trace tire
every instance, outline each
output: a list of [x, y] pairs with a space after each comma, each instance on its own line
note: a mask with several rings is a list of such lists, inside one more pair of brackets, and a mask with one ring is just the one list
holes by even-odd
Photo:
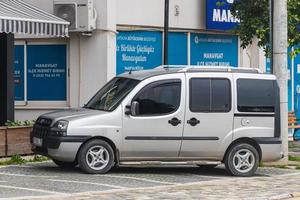
[[245, 143], [240, 143], [231, 147], [226, 155], [224, 162], [225, 164], [226, 169], [231, 175], [245, 177], [249, 177], [254, 175], [259, 165], [259, 154], [255, 147], [249, 144]]
[[77, 166], [78, 165], [77, 161], [71, 162], [66, 162], [53, 159], [52, 159], [55, 164], [60, 167], [65, 168], [72, 168]]
[[112, 148], [108, 143], [104, 141], [99, 139], [95, 139], [95, 140], [88, 141], [87, 143], [83, 145], [79, 152], [78, 157], [78, 162], [81, 169], [85, 172], [91, 174], [103, 174], [109, 171], [114, 165], [115, 164], [114, 159], [114, 152]]

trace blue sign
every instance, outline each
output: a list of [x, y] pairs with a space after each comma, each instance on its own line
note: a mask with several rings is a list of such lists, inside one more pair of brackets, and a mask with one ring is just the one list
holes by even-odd
[[168, 57], [168, 63], [171, 65], [187, 65], [188, 63], [188, 45], [187, 33], [172, 32], [170, 33], [169, 34]]
[[230, 7], [234, 0], [206, 0], [206, 28], [212, 30], [230, 30], [235, 28], [240, 21], [240, 20], [234, 17], [233, 16], [230, 10]]
[[66, 81], [67, 75], [67, 66], [66, 45], [27, 45], [27, 82], [28, 100], [35, 101], [66, 101], [67, 97], [67, 93], [66, 91], [67, 85]]
[[125, 72], [139, 70], [147, 69], [151, 69], [156, 67], [162, 64], [162, 32], [138, 31], [131, 31], [129, 32], [120, 32], [117, 36], [117, 75]]
[[15, 95], [15, 100], [18, 101], [24, 101], [24, 45], [15, 45], [15, 50], [14, 69], [14, 77]]
[[298, 53], [294, 59], [294, 99], [295, 105], [294, 109], [297, 115], [297, 119], [298, 118], [300, 117], [300, 56]]
[[197, 34], [193, 33], [191, 36], [191, 65], [212, 66], [227, 66], [238, 67], [238, 37], [236, 36], [227, 35], [207, 34]]

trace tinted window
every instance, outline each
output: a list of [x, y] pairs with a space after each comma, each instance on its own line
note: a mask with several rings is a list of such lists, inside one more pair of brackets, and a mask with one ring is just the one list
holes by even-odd
[[191, 79], [190, 86], [190, 91], [191, 95], [190, 102], [190, 110], [194, 112], [209, 112], [210, 110], [210, 79]]
[[134, 99], [135, 102], [136, 100], [139, 104], [139, 111], [138, 115], [158, 115], [171, 113], [177, 110], [180, 104], [181, 88], [181, 82], [179, 81], [174, 81], [168, 82], [165, 81], [161, 82], [156, 82], [145, 87]]
[[230, 81], [226, 79], [215, 79], [197, 78], [193, 78], [190, 82], [190, 110], [193, 112], [229, 112], [231, 109], [231, 100]]
[[238, 111], [243, 112], [274, 112], [275, 108], [275, 100], [274, 95], [275, 97], [274, 82], [271, 80], [267, 80], [245, 79], [238, 79], [237, 82], [237, 97]]
[[214, 112], [226, 112], [230, 111], [231, 107], [231, 100], [230, 81], [225, 79], [213, 79], [211, 82], [212, 94], [211, 96], [212, 100], [211, 111]]

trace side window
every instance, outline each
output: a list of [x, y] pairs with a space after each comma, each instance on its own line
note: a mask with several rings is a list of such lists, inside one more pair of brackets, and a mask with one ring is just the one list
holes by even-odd
[[230, 81], [227, 79], [221, 79], [195, 78], [190, 79], [190, 110], [193, 112], [229, 112], [231, 109], [231, 90]]
[[237, 101], [238, 111], [243, 112], [274, 112], [275, 108], [275, 95], [274, 82], [273, 80], [269, 80], [247, 79], [238, 79], [237, 82]]
[[168, 114], [174, 112], [179, 108], [181, 95], [181, 81], [179, 80], [171, 80], [169, 81], [161, 81], [153, 83], [147, 86], [140, 91], [134, 99], [133, 101], [137, 101], [139, 104], [139, 110], [137, 114], [138, 115], [159, 115]]

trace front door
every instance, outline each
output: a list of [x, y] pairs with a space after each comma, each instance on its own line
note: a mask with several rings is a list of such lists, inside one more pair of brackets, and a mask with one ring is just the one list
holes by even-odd
[[185, 78], [184, 74], [170, 74], [166, 76], [153, 77], [142, 82], [141, 89], [136, 92], [128, 102], [123, 102], [127, 105], [131, 105], [133, 101], [138, 102], [138, 113], [134, 116], [124, 114], [123, 127], [123, 147], [121, 154], [122, 159], [129, 160], [139, 159], [152, 160], [156, 160], [162, 158], [171, 158], [178, 157], [183, 131], [183, 127], [185, 103]]
[[232, 74], [228, 73], [227, 74], [213, 73], [203, 73], [195, 74], [191, 73], [187, 75], [186, 84], [189, 86], [187, 92], [186, 118], [182, 145], [180, 155], [182, 157], [200, 158], [204, 159], [205, 158], [210, 159], [219, 158], [224, 154], [222, 145], [228, 145], [232, 140], [233, 116], [233, 105], [232, 101], [233, 85], [231, 84]]

